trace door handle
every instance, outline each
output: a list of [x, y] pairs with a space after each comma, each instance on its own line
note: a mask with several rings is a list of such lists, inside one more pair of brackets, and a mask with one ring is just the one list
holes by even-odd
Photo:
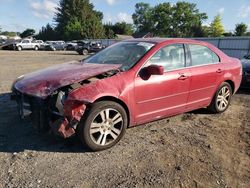
[[189, 78], [189, 77], [184, 74], [181, 74], [179, 78], [177, 79], [180, 80], [185, 80]]
[[223, 70], [219, 68], [216, 72], [218, 73], [222, 73], [223, 71]]

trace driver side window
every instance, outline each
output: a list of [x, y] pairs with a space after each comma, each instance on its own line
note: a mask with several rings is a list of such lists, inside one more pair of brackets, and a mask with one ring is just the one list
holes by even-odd
[[177, 69], [184, 68], [185, 66], [185, 57], [183, 44], [172, 44], [174, 45], [169, 45], [162, 48], [151, 57], [147, 64], [147, 66], [152, 65], [156, 65], [163, 66], [165, 72]]

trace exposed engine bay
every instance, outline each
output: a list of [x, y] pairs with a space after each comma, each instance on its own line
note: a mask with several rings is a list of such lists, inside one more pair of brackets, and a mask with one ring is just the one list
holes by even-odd
[[119, 70], [111, 70], [93, 77], [60, 88], [56, 90], [50, 95], [45, 98], [45, 99], [34, 96], [32, 96], [22, 93], [13, 87], [12, 90], [12, 99], [16, 100], [18, 104], [18, 111], [21, 118], [31, 117], [33, 125], [35, 129], [41, 132], [45, 132], [51, 129], [55, 134], [63, 137], [67, 138], [75, 134], [75, 131], [82, 118], [83, 115], [88, 105], [90, 105], [85, 102], [81, 101], [75, 101], [67, 100], [69, 93], [73, 91], [86, 85], [91, 84], [99, 80], [113, 76], [119, 72]]

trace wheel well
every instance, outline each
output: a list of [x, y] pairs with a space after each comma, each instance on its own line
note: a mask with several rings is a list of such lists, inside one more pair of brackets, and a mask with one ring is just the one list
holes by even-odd
[[95, 102], [100, 101], [112, 101], [117, 103], [121, 105], [125, 110], [127, 115], [128, 121], [128, 125], [129, 127], [130, 117], [130, 113], [128, 108], [126, 104], [121, 100], [114, 97], [108, 96], [104, 97], [102, 97], [96, 100]]
[[230, 83], [230, 85], [232, 89], [232, 93], [234, 93], [235, 89], [235, 87], [234, 82], [230, 80], [226, 80], [225, 83], [226, 81], [229, 85]]

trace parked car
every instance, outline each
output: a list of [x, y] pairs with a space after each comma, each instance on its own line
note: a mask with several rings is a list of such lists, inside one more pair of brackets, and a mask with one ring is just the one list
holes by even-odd
[[0, 39], [0, 46], [4, 45], [6, 42], [6, 40], [4, 39]]
[[47, 41], [44, 46], [44, 50], [54, 51], [59, 50], [66, 50], [66, 46], [67, 46], [65, 42], [63, 41]]
[[44, 43], [44, 41], [42, 40], [36, 40], [33, 42], [40, 43], [38, 44], [43, 45]]
[[1, 49], [6, 50], [15, 50], [16, 48], [16, 44], [21, 42], [21, 40], [7, 39], [6, 41], [5, 39], [1, 45]]
[[77, 42], [77, 46], [75, 48], [76, 52], [80, 55], [87, 55], [90, 51], [91, 45], [90, 41], [82, 40]]
[[90, 49], [90, 52], [98, 52], [104, 49], [105, 48], [107, 47], [101, 44], [103, 43], [99, 42], [92, 42]]
[[78, 41], [69, 41], [71, 42], [67, 42], [66, 45], [66, 50], [75, 51], [76, 50], [77, 42]]
[[76, 50], [79, 54], [80, 55], [88, 55], [89, 53], [93, 53], [93, 52], [95, 53], [100, 51], [105, 48], [107, 47], [101, 44], [103, 43], [96, 41], [78, 41], [77, 45]]
[[37, 42], [30, 39], [25, 39], [20, 42], [15, 44], [15, 48], [19, 51], [24, 50], [28, 50], [32, 49], [37, 51], [38, 50], [39, 50], [41, 44]]
[[249, 55], [245, 55], [243, 59], [241, 59], [243, 69], [243, 73], [241, 85], [242, 88], [250, 88], [250, 53]]
[[149, 39], [136, 39], [119, 42], [83, 60], [62, 64], [19, 77], [13, 84], [11, 97], [17, 101], [19, 108], [19, 115], [23, 117], [31, 113], [33, 123], [39, 131], [52, 129], [54, 133], [65, 138], [72, 136], [77, 132], [82, 142], [95, 151], [109, 148], [117, 143], [123, 136], [126, 128], [193, 110], [206, 107], [214, 113], [222, 113], [228, 108], [233, 94], [238, 90], [242, 77], [242, 67], [239, 60], [228, 56], [209, 43], [183, 39], [167, 39], [153, 38]]

